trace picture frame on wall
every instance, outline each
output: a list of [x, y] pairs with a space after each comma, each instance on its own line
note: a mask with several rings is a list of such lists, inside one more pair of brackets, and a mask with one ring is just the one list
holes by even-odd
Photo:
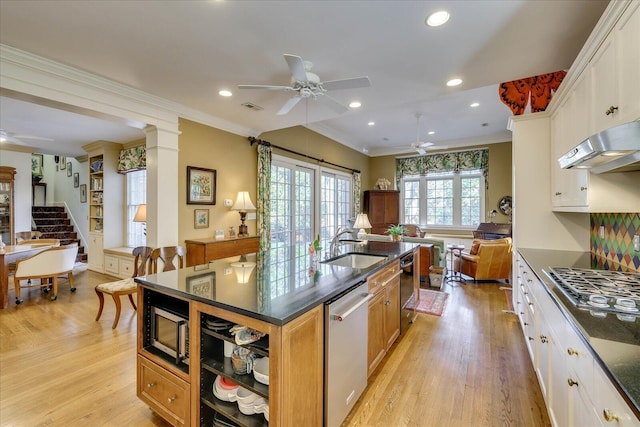
[[196, 229], [207, 228], [209, 227], [209, 209], [195, 209], [194, 214], [194, 228]]
[[72, 166], [71, 162], [67, 162], [66, 166], [67, 172], [67, 177], [71, 177], [72, 175]]
[[216, 170], [191, 166], [187, 166], [187, 204], [216, 205]]
[[79, 173], [75, 173], [73, 174], [74, 184], [74, 188], [78, 188], [79, 186]]
[[80, 188], [80, 202], [82, 203], [86, 203], [87, 201], [87, 188], [86, 184], [83, 184], [79, 186]]

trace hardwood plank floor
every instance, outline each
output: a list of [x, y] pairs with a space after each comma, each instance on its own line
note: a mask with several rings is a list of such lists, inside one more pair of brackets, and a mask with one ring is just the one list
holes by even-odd
[[[420, 315], [372, 377], [365, 392], [344, 425], [359, 426], [550, 426], [542, 398], [515, 315], [501, 313], [506, 307], [505, 297], [498, 284], [470, 284], [444, 288], [450, 295], [444, 315], [440, 317]], [[9, 308], [0, 311], [0, 427], [45, 426], [169, 426], [135, 396], [136, 373], [136, 317], [127, 300], [123, 300], [123, 312], [117, 329], [111, 329], [115, 308], [108, 298], [100, 321], [94, 321], [99, 302], [93, 290], [94, 285], [114, 278], [88, 271], [78, 271], [73, 275], [78, 292], [71, 294], [66, 280], [61, 280], [57, 301], [51, 301], [36, 288], [22, 290], [24, 304], [15, 306], [11, 290]]]

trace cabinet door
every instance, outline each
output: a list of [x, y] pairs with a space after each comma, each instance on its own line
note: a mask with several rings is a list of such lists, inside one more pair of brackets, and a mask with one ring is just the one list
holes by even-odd
[[383, 326], [385, 308], [384, 310], [385, 292], [380, 289], [369, 302], [368, 309], [368, 376], [370, 376], [384, 356], [386, 340], [385, 341]]
[[599, 366], [594, 366], [593, 406], [595, 407], [595, 414], [600, 421], [602, 425], [608, 426], [627, 427], [633, 426], [636, 427], [640, 426], [640, 421], [632, 412], [630, 408]]
[[103, 239], [102, 234], [96, 233], [90, 233], [89, 237], [88, 252], [88, 267], [92, 270], [100, 272], [104, 272], [104, 264], [103, 243]]
[[616, 59], [614, 42], [613, 37], [609, 36], [600, 47], [588, 67], [591, 76], [592, 96], [592, 106], [591, 110], [592, 128], [592, 134], [599, 132], [616, 124], [617, 112], [610, 112], [611, 107], [619, 107], [618, 101], [618, 86], [616, 78]]
[[117, 256], [111, 255], [105, 255], [104, 258], [104, 268], [105, 272], [111, 274], [115, 276], [119, 276], [119, 261]]
[[619, 94], [619, 98], [618, 103], [619, 109], [616, 113], [620, 123], [625, 123], [637, 120], [640, 116], [640, 74], [640, 2], [631, 2], [628, 9], [618, 23], [615, 30], [616, 58], [617, 66], [618, 70], [617, 75]]
[[551, 366], [549, 386], [549, 391], [550, 399], [547, 400], [548, 412], [553, 425], [558, 426], [568, 426], [569, 412], [567, 412], [569, 395], [569, 390], [567, 370], [564, 349], [557, 340], [552, 338], [550, 345], [551, 357]]
[[400, 332], [400, 278], [398, 277], [386, 285], [384, 293], [384, 329], [385, 351], [388, 351], [391, 346], [399, 336]]

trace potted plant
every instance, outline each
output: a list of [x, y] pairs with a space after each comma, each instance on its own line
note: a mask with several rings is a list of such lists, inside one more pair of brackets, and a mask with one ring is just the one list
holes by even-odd
[[400, 225], [392, 225], [385, 231], [390, 235], [391, 235], [393, 241], [400, 241], [402, 236], [404, 233], [404, 227]]

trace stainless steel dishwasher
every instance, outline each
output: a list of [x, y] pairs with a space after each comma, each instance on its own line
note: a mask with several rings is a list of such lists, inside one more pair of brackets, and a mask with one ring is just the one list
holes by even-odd
[[325, 405], [325, 426], [332, 427], [339, 426], [353, 407], [367, 385], [367, 376], [368, 366], [367, 357], [368, 335], [368, 301], [374, 296], [368, 293], [368, 284], [365, 282], [353, 290], [329, 302], [325, 306]]

